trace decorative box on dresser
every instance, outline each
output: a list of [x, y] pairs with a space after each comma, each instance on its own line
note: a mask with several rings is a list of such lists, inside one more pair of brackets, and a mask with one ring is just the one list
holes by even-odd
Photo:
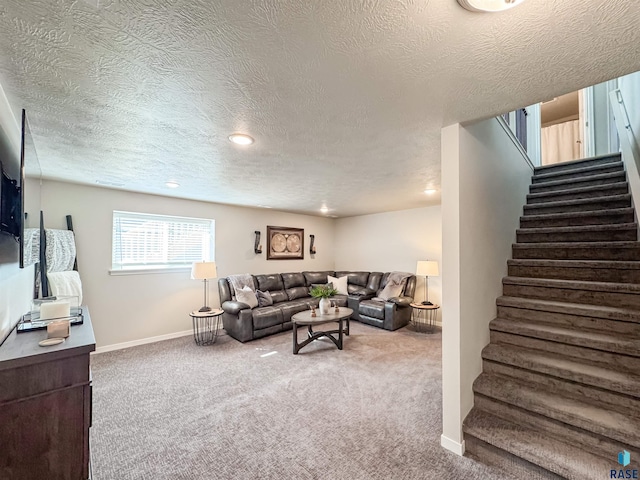
[[17, 334], [15, 328], [0, 348], [0, 478], [10, 480], [86, 480], [90, 477], [89, 456], [89, 429], [91, 425], [91, 409], [92, 399], [90, 365], [90, 352], [95, 351], [95, 340], [88, 309], [83, 306], [83, 324], [72, 326], [70, 335], [63, 344], [41, 348], [37, 343], [47, 337], [46, 329]]

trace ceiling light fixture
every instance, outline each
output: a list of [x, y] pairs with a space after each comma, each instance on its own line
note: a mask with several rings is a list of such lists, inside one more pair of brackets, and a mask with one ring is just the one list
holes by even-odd
[[424, 193], [428, 195], [432, 195], [436, 193], [438, 191], [435, 189], [426, 189], [425, 188]]
[[171, 188], [177, 188], [181, 185], [178, 182], [174, 181], [168, 181], [165, 183], [166, 187]]
[[254, 143], [254, 139], [250, 136], [246, 134], [238, 133], [233, 133], [228, 137], [230, 141], [236, 144], [246, 146], [246, 145], [250, 145]]
[[320, 210], [321, 212], [325, 214], [328, 213], [329, 210], [328, 207], [324, 206], [322, 206]]
[[475, 12], [497, 12], [509, 9], [516, 6], [525, 0], [458, 0], [459, 4], [466, 9]]

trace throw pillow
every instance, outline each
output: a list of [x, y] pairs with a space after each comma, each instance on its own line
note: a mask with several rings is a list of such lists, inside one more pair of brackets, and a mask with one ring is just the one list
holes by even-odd
[[246, 286], [240, 290], [236, 290], [236, 300], [243, 303], [247, 304], [252, 309], [258, 306], [258, 301], [256, 296], [256, 292], [254, 292], [250, 287]]
[[396, 283], [390, 282], [378, 293], [377, 297], [386, 301], [391, 298], [399, 296], [402, 291], [404, 285]]
[[329, 282], [333, 283], [333, 288], [336, 289], [338, 294], [344, 295], [348, 295], [348, 276], [345, 276], [338, 278], [328, 275], [327, 277]]
[[273, 300], [269, 291], [264, 291], [257, 290], [256, 293], [258, 302], [258, 306], [261, 307], [273, 305]]

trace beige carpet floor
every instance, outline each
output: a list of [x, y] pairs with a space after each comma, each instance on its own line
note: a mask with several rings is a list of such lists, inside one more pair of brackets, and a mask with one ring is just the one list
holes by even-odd
[[343, 352], [327, 341], [316, 341], [294, 356], [291, 352], [291, 331], [245, 344], [222, 335], [214, 346], [199, 347], [188, 337], [93, 356], [92, 360], [94, 402], [91, 441], [93, 480], [170, 479], [508, 479], [505, 474], [469, 459], [459, 457], [441, 448], [441, 334], [417, 333], [408, 328], [390, 332], [354, 322]]

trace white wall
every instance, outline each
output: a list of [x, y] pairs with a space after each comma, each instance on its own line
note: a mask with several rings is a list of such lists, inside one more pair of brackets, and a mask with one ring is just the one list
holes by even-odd
[[482, 370], [481, 351], [489, 340], [488, 324], [496, 315], [496, 298], [502, 294], [501, 278], [507, 273], [507, 261], [511, 256], [511, 248], [525, 201], [532, 171], [521, 152], [511, 140], [498, 121], [493, 118], [465, 126], [458, 124], [442, 129], [442, 213], [443, 223], [442, 240], [443, 250], [442, 254], [443, 390], [443, 426], [442, 445], [459, 454], [463, 454], [462, 422], [473, 405], [472, 383]]
[[[404, 271], [415, 273], [418, 260], [436, 260], [441, 266], [442, 238], [441, 234], [442, 218], [440, 206], [428, 207], [345, 218], [336, 220], [335, 243], [335, 266], [341, 270], [388, 271]], [[429, 299], [434, 303], [441, 304], [441, 284], [440, 277], [430, 277], [429, 282]], [[424, 300], [424, 277], [417, 277], [416, 300]]]
[[[111, 276], [112, 211], [119, 210], [216, 219], [216, 260], [219, 277], [246, 272], [255, 274], [294, 271], [334, 269], [334, 220], [319, 217], [193, 201], [45, 180], [42, 185], [41, 195], [46, 227], [51, 228], [66, 228], [65, 216], [71, 213], [76, 234], [79, 270], [83, 283], [84, 301], [90, 308], [98, 347], [186, 331], [191, 328], [189, 312], [201, 306], [203, 301], [203, 283], [190, 279], [190, 272]], [[266, 260], [266, 225], [305, 228], [305, 260]], [[255, 229], [262, 232], [263, 253], [259, 256], [253, 253]], [[309, 233], [316, 235], [317, 254], [311, 258], [308, 252]], [[219, 305], [217, 281], [211, 281], [211, 306]]]

